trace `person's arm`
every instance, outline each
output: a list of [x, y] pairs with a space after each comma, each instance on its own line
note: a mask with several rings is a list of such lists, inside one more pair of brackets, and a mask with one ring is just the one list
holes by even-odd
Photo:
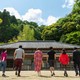
[[48, 62], [49, 52], [48, 52], [46, 56], [46, 62]]
[[15, 61], [16, 54], [16, 50], [14, 53], [14, 59]]
[[22, 58], [24, 62], [25, 57], [25, 53], [23, 49], [23, 51]]
[[60, 53], [58, 61], [60, 62], [61, 60], [61, 55]]
[[75, 59], [74, 51], [73, 54], [73, 63]]
[[67, 61], [69, 65], [70, 60], [69, 56], [70, 55], [66, 54], [67, 56]]
[[56, 60], [56, 54], [54, 54], [54, 60]]

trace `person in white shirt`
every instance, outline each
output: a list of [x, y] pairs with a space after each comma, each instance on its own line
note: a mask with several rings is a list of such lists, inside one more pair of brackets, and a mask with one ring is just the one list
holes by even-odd
[[18, 49], [15, 50], [14, 55], [14, 59], [15, 71], [16, 69], [15, 75], [20, 76], [20, 72], [21, 72], [22, 65], [25, 55], [25, 53], [23, 49], [22, 50], [22, 45], [20, 45]]

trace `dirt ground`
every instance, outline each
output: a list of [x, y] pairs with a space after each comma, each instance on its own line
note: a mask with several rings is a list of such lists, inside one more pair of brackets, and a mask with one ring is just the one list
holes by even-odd
[[16, 76], [14, 71], [6, 71], [6, 77], [2, 77], [2, 73], [0, 70], [0, 80], [80, 80], [80, 78], [78, 75], [76, 78], [75, 73], [74, 71], [68, 71], [68, 75], [70, 75], [68, 77], [64, 77], [63, 75], [63, 71], [55, 71], [55, 76], [52, 76], [52, 78], [49, 71], [41, 71], [42, 76], [40, 78], [35, 71], [22, 71], [21, 73], [21, 77], [18, 77]]

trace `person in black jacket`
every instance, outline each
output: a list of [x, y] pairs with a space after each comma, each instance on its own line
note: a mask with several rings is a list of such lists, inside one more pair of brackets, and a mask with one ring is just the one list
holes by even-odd
[[79, 75], [80, 77], [80, 51], [78, 51], [78, 50], [75, 46], [73, 53], [73, 59], [74, 67], [76, 75], [74, 76], [78, 76]]

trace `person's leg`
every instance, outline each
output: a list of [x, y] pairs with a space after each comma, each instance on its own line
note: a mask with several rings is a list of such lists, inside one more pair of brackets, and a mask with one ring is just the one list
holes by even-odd
[[50, 67], [50, 71], [52, 75], [52, 67]]
[[50, 60], [48, 61], [49, 65], [50, 69], [49, 67], [51, 74], [52, 77], [54, 74], [54, 64], [53, 60]]
[[54, 61], [53, 59], [51, 63], [52, 63], [51, 67], [52, 65], [52, 76], [55, 75], [54, 70]]
[[64, 65], [64, 76], [68, 77], [67, 70], [66, 69], [66, 65]]
[[39, 62], [37, 68], [38, 66], [37, 70], [38, 68], [38, 76], [41, 76], [41, 72], [42, 62], [41, 61]]
[[50, 67], [51, 76], [55, 75], [54, 71], [54, 67]]
[[18, 62], [18, 76], [20, 76], [20, 74], [22, 67], [22, 59], [19, 59]]
[[53, 76], [53, 71], [51, 66], [50, 68], [51, 76]]
[[54, 70], [54, 65], [52, 68], [52, 74], [55, 75]]
[[18, 61], [17, 58], [14, 62], [15, 70], [15, 75], [17, 75], [18, 67]]
[[80, 63], [78, 63], [79, 75], [80, 77]]
[[64, 65], [63, 64], [64, 72], [64, 77], [66, 74], [66, 69]]
[[79, 75], [78, 74], [77, 64], [78, 63], [74, 62], [74, 67], [76, 75], [75, 76]]
[[36, 72], [38, 73], [38, 76], [41, 76], [41, 71]]
[[6, 75], [5, 76], [6, 65], [6, 61], [5, 61], [3, 62], [2, 63], [2, 68], [3, 66], [2, 71], [2, 76], [5, 77]]
[[0, 62], [0, 71], [2, 67], [2, 62]]
[[49, 65], [49, 69], [52, 77], [52, 65], [51, 60], [48, 60]]

